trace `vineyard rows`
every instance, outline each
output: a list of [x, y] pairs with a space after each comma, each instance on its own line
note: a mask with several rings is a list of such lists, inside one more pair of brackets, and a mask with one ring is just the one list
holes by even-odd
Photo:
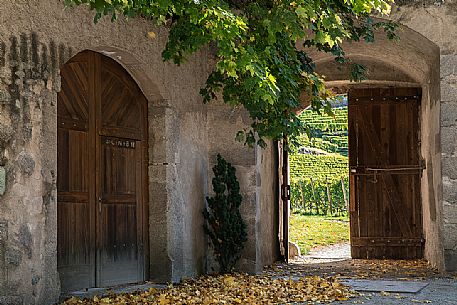
[[299, 116], [310, 127], [310, 136], [304, 134], [301, 138], [301, 147], [317, 148], [328, 153], [327, 155], [318, 155], [295, 153], [290, 154], [291, 202], [292, 211], [308, 214], [333, 215], [343, 215], [347, 213], [349, 193], [348, 180], [348, 160], [347, 115], [347, 107], [334, 109], [335, 116], [320, 115], [310, 110], [305, 111]]

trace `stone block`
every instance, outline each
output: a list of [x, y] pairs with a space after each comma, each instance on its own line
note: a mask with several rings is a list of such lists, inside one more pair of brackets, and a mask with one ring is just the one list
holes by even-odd
[[455, 152], [457, 143], [457, 127], [452, 126], [448, 126], [446, 127], [442, 127], [441, 130], [441, 145], [442, 153], [449, 155], [453, 154]]
[[451, 179], [457, 179], [457, 157], [445, 156], [442, 159], [442, 175]]
[[457, 224], [444, 224], [444, 249], [447, 250], [457, 250]]
[[[453, 224], [457, 224], [457, 204], [452, 204], [448, 202], [445, 202], [444, 204], [443, 215], [445, 223]], [[457, 235], [457, 232], [455, 232], [453, 233]]]
[[443, 200], [451, 204], [457, 204], [457, 180], [452, 180], [448, 178], [450, 177], [443, 177]]
[[445, 258], [445, 270], [449, 272], [452, 272], [457, 271], [457, 250], [445, 250], [444, 254]]
[[457, 55], [453, 54], [449, 54], [451, 55], [441, 55], [440, 58], [440, 74], [441, 78], [456, 74], [455, 67], [457, 67]]
[[454, 79], [446, 79], [441, 82], [441, 101], [448, 102], [457, 101], [457, 86], [455, 83]]
[[149, 164], [170, 163], [179, 163], [178, 144], [180, 137], [180, 121], [176, 112], [174, 109], [167, 107], [154, 107], [150, 106], [149, 109], [149, 143]]
[[23, 301], [20, 297], [8, 296], [0, 296], [0, 304], [5, 305], [23, 305]]
[[442, 102], [441, 105], [441, 126], [444, 127], [449, 126], [453, 126], [457, 125], [457, 101], [451, 101], [449, 102]]

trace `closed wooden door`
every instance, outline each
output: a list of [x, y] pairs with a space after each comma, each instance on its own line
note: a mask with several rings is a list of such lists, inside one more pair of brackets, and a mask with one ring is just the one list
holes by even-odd
[[423, 257], [423, 240], [420, 178], [422, 174], [422, 165], [420, 155], [420, 127], [419, 122], [420, 88], [386, 88], [384, 89], [351, 89], [348, 94], [349, 108], [349, 154], [350, 176], [350, 214], [351, 250], [353, 258], [377, 258], [410, 259]]
[[58, 267], [63, 291], [68, 291], [91, 287], [100, 287], [142, 281], [145, 277], [145, 261], [146, 191], [146, 100], [136, 84], [124, 69], [113, 60], [94, 52], [87, 51], [79, 54], [72, 59], [61, 69], [62, 88], [58, 96]]

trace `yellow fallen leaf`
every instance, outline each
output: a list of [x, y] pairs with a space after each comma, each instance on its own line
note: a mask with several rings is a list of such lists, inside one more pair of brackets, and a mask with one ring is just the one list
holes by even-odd
[[152, 31], [148, 32], [148, 37], [152, 39], [155, 39], [156, 37], [156, 33]]

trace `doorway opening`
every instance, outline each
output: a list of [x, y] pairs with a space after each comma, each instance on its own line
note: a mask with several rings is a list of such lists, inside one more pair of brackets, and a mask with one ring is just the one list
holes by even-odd
[[[293, 249], [299, 248], [302, 257], [337, 258], [343, 259], [350, 257], [349, 237], [349, 190], [348, 145], [348, 111], [346, 95], [339, 95], [331, 101], [333, 116], [322, 113], [317, 113], [311, 109], [304, 110], [298, 117], [308, 126], [308, 132], [300, 137], [300, 146], [289, 153], [290, 180], [291, 190], [289, 231], [290, 245]], [[292, 251], [291, 256], [295, 256], [299, 251]]]
[[57, 117], [58, 121], [58, 186], [57, 199], [58, 205], [57, 246], [58, 268], [61, 284], [61, 291], [65, 292], [95, 287], [103, 287], [142, 281], [146, 279], [147, 231], [147, 101], [137, 84], [122, 66], [112, 59], [92, 51], [85, 51], [76, 55], [61, 68], [62, 88], [58, 95]]
[[[323, 258], [345, 259], [349, 258], [364, 259], [420, 259], [424, 257], [424, 248], [425, 244], [422, 215], [421, 180], [425, 164], [421, 156], [420, 112], [421, 88], [413, 87], [351, 88], [345, 98], [347, 102], [344, 108], [334, 110], [334, 118], [323, 117], [305, 110], [300, 117], [309, 124], [317, 139], [313, 141], [311, 136], [304, 136], [303, 145], [296, 153], [289, 156], [291, 185], [291, 202], [289, 236], [290, 241], [298, 240], [298, 246], [306, 255], [312, 246], [325, 245], [348, 241], [349, 234], [345, 235], [350, 226], [350, 245], [331, 248], [314, 254]], [[332, 216], [343, 216], [342, 220], [351, 221], [346, 227], [336, 224], [331, 228], [328, 222]], [[330, 140], [335, 136], [344, 136], [345, 141], [337, 138], [335, 142], [344, 143], [347, 149], [331, 146]], [[339, 159], [330, 154], [331, 161], [326, 161], [329, 157], [328, 149], [344, 153]], [[296, 251], [291, 251], [292, 255], [297, 255]]]

